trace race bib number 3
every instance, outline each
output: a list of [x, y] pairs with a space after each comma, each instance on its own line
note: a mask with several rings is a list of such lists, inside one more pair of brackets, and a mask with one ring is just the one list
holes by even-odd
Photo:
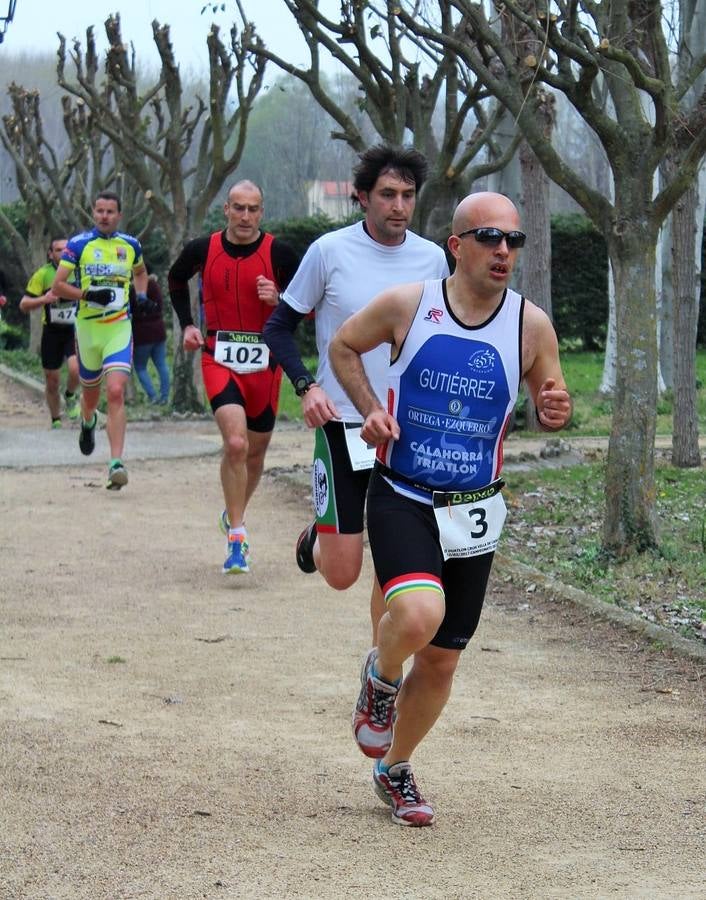
[[372, 469], [375, 461], [375, 448], [368, 445], [360, 436], [361, 425], [356, 423], [344, 423], [346, 443], [352, 470], [356, 471]]
[[262, 335], [258, 333], [221, 331], [217, 331], [214, 352], [214, 358], [216, 362], [241, 374], [248, 374], [262, 371], [268, 368], [270, 359], [268, 346], [262, 341]]
[[507, 511], [501, 491], [504, 482], [499, 479], [483, 488], [474, 490], [444, 493], [440, 492], [433, 492], [434, 513], [439, 528], [440, 538], [444, 559], [476, 556], [494, 551], [497, 546], [506, 516]]
[[51, 305], [49, 308], [49, 320], [51, 324], [73, 325], [76, 320], [77, 304], [74, 303], [66, 305]]

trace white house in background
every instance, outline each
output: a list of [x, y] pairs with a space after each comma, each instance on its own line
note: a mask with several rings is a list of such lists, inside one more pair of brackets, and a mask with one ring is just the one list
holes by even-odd
[[308, 183], [307, 190], [308, 215], [324, 214], [333, 220], [340, 220], [351, 214], [354, 208], [351, 196], [353, 189], [353, 184], [349, 181], [326, 181], [316, 180]]

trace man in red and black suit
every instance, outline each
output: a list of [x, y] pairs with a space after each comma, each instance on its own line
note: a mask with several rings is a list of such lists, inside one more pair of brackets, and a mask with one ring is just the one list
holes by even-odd
[[[251, 181], [241, 181], [231, 186], [224, 208], [227, 224], [225, 230], [188, 242], [169, 271], [169, 295], [183, 330], [183, 346], [186, 351], [202, 350], [203, 382], [224, 442], [220, 472], [225, 504], [220, 523], [229, 540], [223, 573], [248, 573], [249, 544], [244, 522], [245, 508], [260, 479], [278, 408], [281, 372], [261, 337], [263, 328], [300, 262], [291, 247], [259, 229], [264, 210], [262, 191]], [[193, 322], [187, 281], [198, 272], [201, 277], [206, 336]]]

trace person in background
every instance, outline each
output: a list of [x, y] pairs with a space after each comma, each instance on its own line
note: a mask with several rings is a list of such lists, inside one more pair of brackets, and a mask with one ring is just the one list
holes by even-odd
[[[146, 294], [153, 306], [138, 303], [132, 287], [130, 291], [130, 308], [132, 320], [133, 348], [133, 363], [138, 379], [150, 402], [166, 405], [169, 399], [170, 377], [166, 359], [167, 336], [163, 316], [163, 297], [157, 278], [148, 271], [149, 276]], [[147, 367], [151, 359], [159, 377], [159, 394], [155, 389], [153, 382]]]
[[67, 372], [64, 398], [68, 419], [77, 419], [80, 413], [77, 391], [79, 382], [79, 373], [75, 347], [75, 323], [77, 302], [73, 300], [61, 300], [52, 289], [59, 261], [67, 243], [64, 237], [52, 237], [48, 249], [47, 262], [31, 275], [19, 304], [20, 311], [28, 314], [35, 309], [42, 309], [42, 327], [40, 351], [45, 383], [45, 396], [51, 419], [51, 428], [58, 429], [62, 426], [60, 384], [62, 366], [66, 363]]
[[[410, 230], [417, 195], [427, 176], [427, 160], [417, 150], [378, 144], [361, 153], [353, 172], [353, 188], [366, 217], [362, 221], [323, 235], [309, 247], [280, 304], [265, 327], [265, 339], [301, 398], [304, 421], [315, 433], [312, 485], [315, 519], [299, 535], [295, 553], [297, 565], [305, 573], [319, 572], [332, 589], [345, 590], [357, 581], [362, 567], [365, 498], [374, 455], [360, 438], [361, 417], [340, 386], [329, 364], [328, 344], [339, 326], [383, 289], [406, 280], [442, 277], [449, 272], [443, 249]], [[299, 323], [314, 310], [318, 364], [316, 378], [306, 369], [293, 334]], [[382, 386], [390, 350], [383, 347], [365, 356], [365, 369], [374, 385]], [[384, 610], [379, 585], [374, 580], [370, 605], [374, 645], [377, 623]]]
[[137, 302], [152, 306], [146, 295], [148, 278], [139, 241], [135, 237], [117, 230], [122, 214], [120, 196], [110, 191], [102, 191], [96, 197], [93, 207], [94, 228], [70, 238], [62, 255], [52, 287], [53, 292], [63, 299], [77, 301], [76, 334], [81, 391], [81, 423], [78, 446], [82, 454], [91, 455], [95, 448], [95, 432], [102, 382], [105, 381], [107, 404], [106, 431], [110, 447], [107, 489], [119, 490], [128, 483], [128, 473], [123, 461], [126, 429], [125, 388], [132, 368], [132, 332], [129, 314], [129, 286], [134, 277]]
[[[224, 574], [249, 573], [250, 544], [245, 526], [245, 510], [263, 471], [265, 456], [275, 425], [282, 371], [262, 339], [263, 327], [277, 305], [280, 291], [286, 287], [297, 268], [298, 257], [287, 244], [260, 229], [264, 208], [262, 189], [247, 179], [230, 187], [224, 207], [226, 229], [188, 242], [168, 273], [170, 298], [183, 330], [183, 346], [186, 351], [200, 350], [204, 386], [224, 444], [220, 472], [225, 507], [218, 523], [227, 537], [226, 558], [222, 568]], [[188, 281], [199, 272], [206, 334], [194, 324], [191, 312]]]

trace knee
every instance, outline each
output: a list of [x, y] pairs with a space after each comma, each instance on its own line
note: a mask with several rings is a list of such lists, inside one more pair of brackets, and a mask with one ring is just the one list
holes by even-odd
[[335, 590], [344, 591], [351, 587], [357, 580], [360, 574], [363, 561], [351, 560], [341, 556], [337, 556], [333, 559], [326, 558], [322, 556], [320, 559], [320, 571], [329, 586]]
[[424, 678], [425, 682], [434, 689], [442, 691], [449, 688], [453, 680], [460, 656], [460, 652], [433, 647], [428, 647], [429, 653], [420, 653], [415, 656], [414, 667], [416, 674]]
[[256, 449], [249, 447], [247, 455], [247, 460], [249, 468], [256, 470], [263, 470], [266, 452], [264, 449], [257, 448]]
[[426, 646], [433, 638], [443, 620], [444, 612], [444, 599], [435, 593], [425, 593], [417, 596], [413, 594], [400, 597], [395, 608], [390, 610], [392, 616], [398, 629], [404, 634], [406, 640], [412, 645], [420, 648]]
[[58, 392], [60, 380], [58, 371], [51, 370], [45, 372], [45, 382], [46, 390], [50, 393], [54, 393]]
[[248, 442], [246, 437], [241, 434], [232, 434], [224, 438], [224, 455], [229, 463], [241, 464], [247, 459], [248, 451]]
[[124, 401], [124, 384], [120, 382], [111, 382], [106, 385], [106, 398], [109, 405], [121, 405]]
[[339, 567], [334, 567], [332, 571], [323, 571], [322, 573], [328, 585], [335, 590], [342, 591], [346, 590], [352, 586], [357, 580], [359, 574], [359, 570], [355, 571], [346, 569]]

